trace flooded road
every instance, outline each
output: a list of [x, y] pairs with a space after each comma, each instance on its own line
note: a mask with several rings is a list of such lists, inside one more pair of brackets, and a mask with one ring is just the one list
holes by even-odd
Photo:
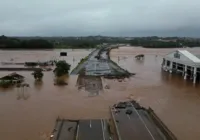
[[[169, 74], [161, 71], [161, 66], [162, 56], [174, 50], [172, 49], [156, 49], [128, 48], [127, 47], [112, 50], [110, 58], [123, 68], [137, 74], [133, 77], [120, 82], [117, 80], [110, 80], [102, 78], [97, 78], [97, 83], [99, 90], [93, 89], [91, 91], [87, 89], [91, 84], [87, 86], [78, 76], [72, 75], [66, 78], [69, 85], [64, 87], [54, 86], [54, 77], [53, 72], [44, 72], [43, 82], [37, 84], [30, 72], [16, 72], [26, 77], [25, 80], [30, 86], [30, 87], [25, 88], [23, 93], [20, 89], [15, 88], [7, 89], [0, 89], [0, 132], [2, 140], [45, 140], [49, 139], [50, 134], [54, 126], [55, 121], [58, 116], [71, 119], [82, 119], [86, 118], [95, 119], [107, 119], [109, 116], [109, 111], [108, 107], [119, 101], [134, 99], [146, 107], [150, 106], [161, 119], [176, 136], [180, 140], [200, 140], [200, 131], [200, 85], [193, 86], [192, 82], [183, 81], [183, 77]], [[80, 59], [88, 55], [92, 50], [65, 50], [69, 53], [67, 57], [59, 57], [60, 50], [56, 50], [54, 51], [0, 51], [0, 60], [6, 62], [10, 61], [12, 58], [14, 62], [35, 61], [43, 61], [51, 59], [63, 59], [70, 63], [72, 69], [77, 65]], [[144, 61], [136, 61], [134, 56], [141, 53], [145, 54], [145, 58]], [[188, 50], [196, 54], [200, 54], [200, 49], [193, 48]], [[11, 72], [0, 72], [0, 77], [1, 77]], [[95, 92], [96, 96], [91, 96], [91, 92]], [[85, 85], [85, 88], [80, 88], [80, 86]], [[109, 85], [109, 89], [104, 88]]]

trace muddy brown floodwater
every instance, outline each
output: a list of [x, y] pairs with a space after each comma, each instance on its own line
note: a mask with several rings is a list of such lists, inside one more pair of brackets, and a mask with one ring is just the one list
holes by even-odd
[[[26, 77], [26, 82], [30, 84], [30, 88], [25, 88], [23, 92], [16, 88], [6, 89], [0, 89], [0, 132], [1, 140], [47, 140], [54, 126], [55, 121], [58, 116], [71, 119], [98, 118], [109, 118], [109, 112], [108, 107], [119, 101], [134, 99], [146, 107], [150, 106], [177, 137], [180, 140], [200, 140], [200, 85], [193, 86], [192, 82], [183, 81], [183, 77], [169, 74], [161, 71], [161, 64], [162, 56], [174, 50], [172, 49], [157, 49], [131, 48], [125, 47], [113, 50], [110, 57], [122, 67], [137, 74], [133, 77], [120, 82], [116, 80], [108, 80], [102, 78], [102, 82], [98, 81], [102, 87], [100, 91], [92, 90], [98, 93], [97, 96], [90, 96], [90, 93], [87, 88], [81, 88], [80, 90], [78, 83], [84, 83], [82, 82], [77, 82], [78, 76], [70, 75], [67, 79], [69, 85], [64, 87], [53, 86], [54, 76], [52, 72], [44, 72], [43, 82], [39, 84], [35, 83], [33, 78], [30, 72], [17, 72]], [[89, 54], [90, 50], [65, 50], [68, 52], [68, 56], [59, 58], [59, 54], [60, 50], [56, 50], [52, 51], [0, 51], [0, 61], [10, 61], [11, 59], [15, 62], [33, 61], [55, 59], [55, 58], [64, 59], [71, 64], [73, 69], [76, 66], [80, 59]], [[145, 57], [144, 61], [135, 61], [134, 56], [141, 53], [145, 53]], [[200, 54], [200, 49], [195, 48], [188, 50], [194, 53]], [[1, 77], [11, 72], [0, 72]], [[104, 89], [105, 85], [109, 85], [110, 89]]]

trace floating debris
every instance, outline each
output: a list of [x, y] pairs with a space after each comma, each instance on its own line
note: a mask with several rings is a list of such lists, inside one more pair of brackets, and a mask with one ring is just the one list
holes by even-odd
[[110, 89], [110, 87], [111, 86], [107, 85], [106, 84], [105, 89]]

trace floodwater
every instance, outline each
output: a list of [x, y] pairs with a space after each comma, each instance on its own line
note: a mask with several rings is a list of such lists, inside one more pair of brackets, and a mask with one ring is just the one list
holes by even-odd
[[[90, 92], [91, 85], [86, 86], [85, 82], [80, 77], [73, 75], [65, 78], [69, 85], [62, 87], [54, 86], [54, 77], [53, 72], [44, 72], [43, 82], [37, 84], [30, 72], [16, 72], [26, 77], [25, 82], [31, 85], [29, 88], [20, 89], [15, 88], [5, 89], [0, 89], [0, 132], [1, 140], [48, 140], [55, 123], [56, 118], [58, 117], [73, 119], [82, 119], [89, 118], [93, 119], [98, 118], [109, 118], [109, 106], [110, 106], [119, 101], [134, 99], [146, 107], [151, 107], [168, 127], [177, 137], [180, 140], [200, 140], [200, 84], [195, 86], [193, 85], [191, 81], [184, 81], [183, 77], [169, 74], [161, 71], [161, 66], [162, 56], [174, 50], [172, 49], [156, 49], [132, 48], [125, 47], [117, 49], [111, 51], [111, 59], [128, 71], [136, 73], [134, 77], [126, 79], [121, 82], [117, 80], [110, 80], [102, 78], [92, 78], [90, 79], [96, 81], [98, 90], [93, 88]], [[64, 59], [71, 64], [72, 69], [76, 66], [80, 59], [88, 55], [91, 50], [65, 50], [69, 53], [67, 57], [59, 57], [59, 52], [62, 50], [55, 50], [53, 51], [0, 51], [0, 60], [3, 62], [9, 62], [12, 58], [14, 62], [35, 61], [43, 61], [51, 59]], [[145, 54], [145, 58], [144, 61], [135, 61], [134, 56], [141, 53]], [[189, 49], [192, 53], [200, 54], [200, 48]], [[0, 72], [0, 77], [9, 73], [11, 72]], [[94, 92], [96, 96], [91, 96], [92, 92]], [[109, 89], [104, 87], [109, 84]]]

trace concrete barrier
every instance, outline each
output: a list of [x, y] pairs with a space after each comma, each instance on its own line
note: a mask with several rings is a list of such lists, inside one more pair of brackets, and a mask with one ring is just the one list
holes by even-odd
[[59, 140], [60, 134], [62, 129], [63, 123], [64, 125], [64, 120], [61, 120], [61, 122], [60, 127], [59, 127], [57, 136], [55, 140]]
[[111, 118], [113, 121], [115, 129], [117, 135], [117, 139], [120, 140], [122, 140], [117, 126], [114, 116], [111, 106], [110, 108], [111, 114]]

